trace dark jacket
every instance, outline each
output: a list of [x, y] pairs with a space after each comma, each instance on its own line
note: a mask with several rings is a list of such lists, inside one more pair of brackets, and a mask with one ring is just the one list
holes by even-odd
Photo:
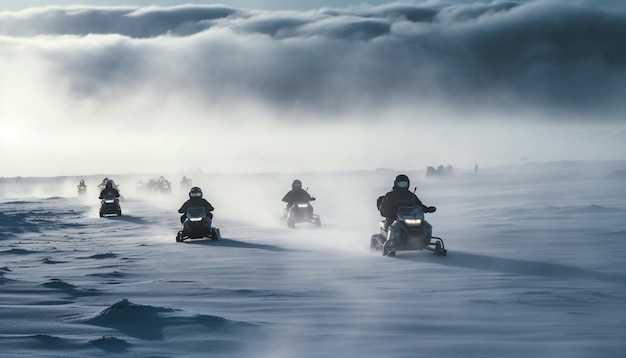
[[305, 190], [301, 188], [299, 189], [294, 189], [290, 191], [283, 197], [282, 201], [287, 203], [288, 207], [289, 206], [293, 205], [294, 202], [301, 201], [307, 201], [307, 202], [311, 200], [311, 197], [309, 193]]
[[99, 196], [99, 199], [103, 199], [104, 195], [108, 193], [113, 193], [117, 199], [118, 198], [120, 197], [120, 194], [118, 190], [113, 187], [107, 187], [109, 188], [104, 188], [101, 192]]
[[210, 212], [214, 210], [214, 208], [208, 201], [203, 198], [198, 198], [194, 197], [186, 201], [181, 207], [178, 211], [179, 213], [186, 214], [186, 212], [189, 208], [196, 207], [204, 207], [206, 211], [208, 216], [211, 216]]
[[428, 209], [414, 193], [407, 189], [403, 188], [399, 188], [394, 186], [393, 190], [387, 193], [379, 202], [378, 208], [382, 216], [384, 216], [389, 224], [397, 218], [397, 212], [399, 207], [404, 206], [421, 206], [426, 213]]

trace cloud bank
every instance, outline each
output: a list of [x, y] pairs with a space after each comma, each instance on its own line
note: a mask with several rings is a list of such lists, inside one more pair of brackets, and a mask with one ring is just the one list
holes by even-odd
[[626, 14], [579, 5], [539, 3], [494, 2], [490, 4], [456, 5], [452, 6], [396, 4], [384, 6], [293, 12], [244, 10], [219, 6], [186, 5], [166, 8], [98, 7], [52, 7], [0, 14], [0, 32], [4, 37], [3, 53], [14, 41], [34, 47], [48, 63], [58, 69], [58, 76], [68, 82], [69, 89], [87, 96], [111, 92], [111, 86], [121, 86], [114, 91], [123, 96], [128, 84], [194, 83], [199, 94], [212, 98], [234, 93], [243, 93], [280, 106], [302, 105], [334, 110], [352, 106], [353, 101], [372, 102], [441, 100], [455, 106], [500, 102], [503, 107], [517, 104], [553, 108], [572, 113], [610, 114], [626, 110], [623, 98], [626, 82]]
[[[10, 137], [8, 118], [22, 117], [21, 121], [51, 131], [69, 128], [104, 131], [111, 122], [134, 126], [124, 132], [135, 135], [192, 131], [194, 126], [211, 126], [221, 139], [235, 129], [239, 135], [228, 140], [243, 149], [250, 140], [244, 131], [278, 125], [283, 132], [280, 140], [289, 145], [299, 126], [351, 124], [368, 125], [374, 132], [397, 119], [402, 123], [429, 126], [434, 121], [451, 121], [474, 125], [486, 120], [513, 126], [529, 121], [619, 126], [624, 123], [626, 83], [626, 11], [593, 5], [587, 2], [531, 2], [497, 1], [491, 3], [449, 4], [434, 2], [328, 8], [306, 11], [270, 11], [243, 9], [217, 5], [185, 5], [169, 7], [43, 7], [14, 12], [0, 12], [0, 73], [3, 79], [0, 89], [6, 103], [2, 109], [5, 137]], [[336, 136], [350, 135], [354, 129], [333, 127]], [[266, 136], [267, 143], [257, 138], [265, 149], [278, 138]], [[377, 137], [372, 132], [361, 139], [364, 145]]]

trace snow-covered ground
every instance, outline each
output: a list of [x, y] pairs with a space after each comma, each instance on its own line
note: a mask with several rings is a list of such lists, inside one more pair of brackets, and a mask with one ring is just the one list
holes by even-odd
[[[83, 177], [91, 189], [86, 199], [76, 198], [75, 186], [80, 178], [0, 178], [0, 344], [2, 357], [173, 356], [264, 357], [623, 357], [626, 347], [626, 162], [555, 162], [480, 169], [478, 173], [459, 170], [450, 178], [425, 178], [423, 170], [408, 172], [423, 203], [439, 208], [427, 218], [448, 248], [447, 257], [437, 257], [428, 251], [401, 252], [393, 259], [369, 251], [369, 237], [377, 231], [376, 197], [389, 190], [397, 171], [386, 170], [355, 172], [191, 176], [216, 208], [214, 225], [220, 227], [224, 239], [216, 242], [176, 243], [174, 238], [179, 226], [177, 210], [187, 195], [176, 187], [171, 196], [149, 196], [136, 194], [133, 183], [142, 177], [130, 175], [115, 177], [124, 196], [122, 217], [99, 218], [96, 186], [102, 176]], [[281, 198], [297, 176], [317, 199], [314, 205], [322, 220], [322, 228], [300, 223], [294, 230], [280, 226]]]

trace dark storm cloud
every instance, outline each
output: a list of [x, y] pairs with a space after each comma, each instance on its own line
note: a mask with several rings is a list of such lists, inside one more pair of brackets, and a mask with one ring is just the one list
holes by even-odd
[[[366, 6], [308, 11], [256, 11], [217, 6], [190, 5], [167, 8], [96, 8], [92, 7], [50, 8], [11, 13], [0, 13], [0, 35], [26, 40], [31, 37], [69, 35], [75, 44], [67, 50], [59, 46], [41, 51], [55, 64], [74, 92], [89, 96], [101, 93], [118, 93], [122, 96], [145, 87], [159, 88], [163, 93], [181, 91], [216, 100], [248, 96], [283, 108], [305, 106], [311, 109], [333, 111], [360, 106], [435, 103], [464, 109], [495, 108], [501, 110], [551, 111], [566, 117], [583, 114], [605, 119], [623, 120], [626, 107], [622, 98], [626, 92], [626, 13], [581, 3], [496, 1], [492, 3], [444, 5], [393, 4], [374, 7]], [[84, 36], [88, 35], [119, 35], [114, 39], [104, 36]]]
[[97, 7], [53, 7], [33, 9], [15, 13], [0, 13], [0, 33], [12, 36], [63, 35], [109, 34], [117, 34], [134, 38], [146, 38], [164, 35], [190, 35], [204, 30], [209, 27], [212, 20], [224, 18], [236, 13], [236, 10], [220, 6], [179, 6], [170, 8], [142, 8], [120, 7], [105, 8]]

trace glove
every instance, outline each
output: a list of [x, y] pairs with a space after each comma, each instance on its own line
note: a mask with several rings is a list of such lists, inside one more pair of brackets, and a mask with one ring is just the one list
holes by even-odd
[[429, 208], [428, 206], [428, 211], [426, 212], [431, 213], [432, 213], [436, 211], [436, 207], [432, 206], [430, 206]]

